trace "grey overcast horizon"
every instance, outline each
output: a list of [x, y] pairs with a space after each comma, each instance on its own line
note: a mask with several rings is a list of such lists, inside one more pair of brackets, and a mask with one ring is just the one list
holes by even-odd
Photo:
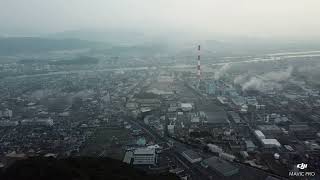
[[183, 32], [188, 34], [199, 35], [207, 37], [218, 35], [276, 38], [309, 39], [320, 39], [320, 0], [0, 0], [0, 32], [9, 34], [16, 32], [22, 33], [41, 34], [83, 29], [123, 29], [135, 31], [147, 32], [150, 34], [158, 34], [172, 32]]

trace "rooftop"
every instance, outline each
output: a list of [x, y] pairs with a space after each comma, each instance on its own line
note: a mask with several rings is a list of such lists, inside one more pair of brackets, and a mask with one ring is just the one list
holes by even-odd
[[233, 111], [229, 111], [228, 113], [232, 118], [235, 123], [240, 123], [241, 122], [241, 118], [240, 118], [239, 114]]
[[134, 153], [136, 155], [141, 155], [150, 154], [154, 154], [155, 153], [155, 149], [153, 148], [139, 148], [135, 150]]
[[246, 140], [245, 142], [247, 147], [249, 148], [254, 147], [252, 148], [256, 147], [254, 143], [250, 140]]
[[213, 112], [206, 112], [207, 119], [208, 123], [227, 123], [227, 116], [225, 111], [215, 111]]
[[278, 126], [274, 125], [259, 125], [258, 128], [262, 131], [281, 131], [281, 130]]
[[263, 139], [261, 140], [264, 145], [274, 145], [279, 147], [282, 145], [277, 141], [279, 140], [273, 139]]
[[264, 138], [265, 137], [263, 133], [259, 130], [256, 130], [254, 131], [257, 136], [260, 137]]
[[130, 164], [131, 162], [131, 160], [133, 156], [133, 152], [129, 151], [127, 151], [123, 160], [124, 163]]
[[217, 157], [210, 157], [212, 158], [205, 159], [203, 163], [207, 164], [212, 170], [216, 171], [224, 176], [231, 176], [238, 173], [239, 171], [239, 169], [228, 162]]
[[186, 150], [188, 151], [184, 151], [183, 154], [184, 154], [190, 158], [191, 159], [196, 159], [201, 158], [197, 153], [192, 150]]
[[192, 108], [192, 104], [190, 103], [181, 103], [181, 107], [184, 108]]

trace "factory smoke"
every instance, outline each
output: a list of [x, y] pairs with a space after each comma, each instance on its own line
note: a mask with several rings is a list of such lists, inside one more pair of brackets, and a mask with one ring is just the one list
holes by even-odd
[[277, 82], [284, 81], [290, 78], [293, 70], [293, 68], [294, 67], [290, 66], [284, 71], [274, 72], [270, 72], [265, 74], [262, 76], [264, 80], [271, 81], [275, 81]]
[[217, 80], [218, 80], [230, 69], [231, 65], [232, 64], [226, 63], [228, 64], [225, 64], [221, 67], [215, 71], [214, 75], [214, 79]]
[[39, 89], [41, 90], [37, 90], [31, 93], [30, 98], [36, 100], [40, 100], [59, 93], [59, 90], [49, 89]]
[[240, 75], [235, 77], [234, 80], [234, 84], [241, 85], [245, 83], [248, 79], [249, 74], [248, 76], [248, 74], [243, 74], [245, 75]]
[[320, 63], [316, 63], [316, 64], [301, 66], [297, 68], [297, 72], [302, 73], [318, 72], [318, 70], [320, 67]]
[[237, 84], [241, 86], [243, 91], [250, 90], [256, 90], [261, 92], [265, 92], [275, 90], [281, 90], [283, 87], [281, 83], [282, 82], [288, 80], [291, 76], [293, 69], [293, 67], [289, 66], [286, 70], [282, 71], [276, 71], [270, 72], [252, 77], [249, 77], [249, 75], [243, 75], [237, 76], [234, 80], [234, 84]]
[[76, 93], [72, 96], [72, 98], [76, 98], [85, 99], [93, 96], [94, 95], [94, 91], [92, 90], [83, 90], [81, 91], [80, 91]]
[[260, 78], [256, 77], [251, 77], [248, 82], [244, 83], [242, 86], [242, 90], [246, 91], [247, 90], [255, 90], [259, 91], [264, 92], [275, 90], [280, 90], [282, 89], [282, 85], [280, 83], [272, 81], [266, 81]]

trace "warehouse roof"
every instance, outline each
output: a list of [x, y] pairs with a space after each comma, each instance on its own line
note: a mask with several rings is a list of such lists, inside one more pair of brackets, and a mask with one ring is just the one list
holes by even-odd
[[135, 150], [134, 153], [136, 155], [150, 154], [154, 154], [155, 153], [155, 149], [153, 148], [139, 148]]
[[201, 158], [197, 153], [192, 150], [186, 150], [188, 151], [184, 151], [183, 154], [184, 154], [190, 158], [191, 159], [196, 159]]
[[239, 169], [228, 162], [217, 157], [210, 157], [212, 158], [205, 159], [203, 162], [203, 163], [208, 165], [212, 170], [216, 171], [224, 176], [231, 176], [238, 173], [239, 171]]

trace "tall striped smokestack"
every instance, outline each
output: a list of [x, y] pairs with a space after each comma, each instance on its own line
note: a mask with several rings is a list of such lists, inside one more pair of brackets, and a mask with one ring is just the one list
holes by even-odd
[[201, 77], [201, 65], [200, 61], [201, 57], [200, 59], [200, 54], [201, 50], [200, 52], [201, 49], [199, 44], [198, 46], [198, 57], [197, 62], [198, 60], [197, 69], [197, 74], [199, 83], [200, 83]]

